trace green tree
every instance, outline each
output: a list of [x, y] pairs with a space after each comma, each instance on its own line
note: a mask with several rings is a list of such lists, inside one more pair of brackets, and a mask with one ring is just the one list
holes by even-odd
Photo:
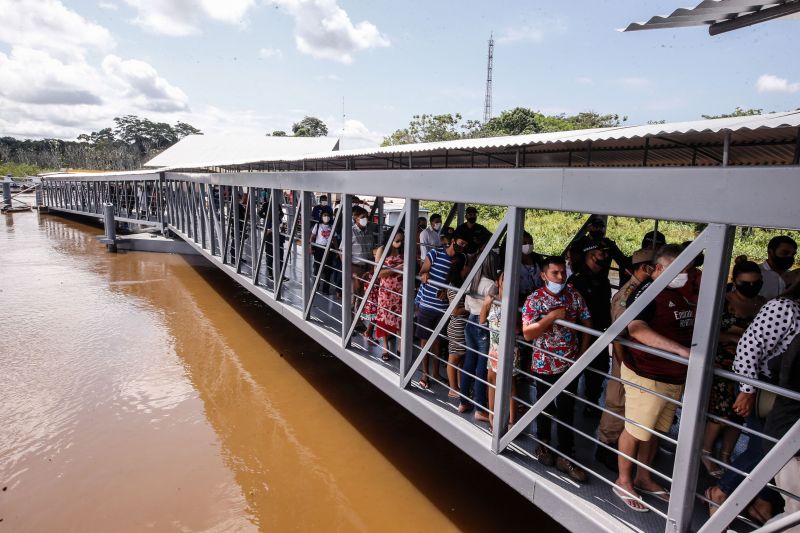
[[463, 129], [469, 129], [476, 121], [470, 121], [466, 124], [461, 124], [462, 117], [460, 113], [434, 115], [430, 114], [414, 115], [407, 128], [397, 130], [389, 136], [384, 138], [382, 146], [442, 141], [458, 139], [464, 137]]
[[732, 113], [715, 115], [700, 115], [705, 119], [710, 119], [727, 118], [749, 116], [760, 115], [763, 113], [763, 109], [755, 109], [753, 108], [743, 109], [740, 107], [738, 105]]
[[179, 121], [173, 127], [173, 129], [178, 138], [181, 139], [189, 135], [195, 135], [202, 134], [201, 130], [198, 129], [189, 124]]
[[287, 133], [285, 131], [281, 130], [276, 130], [269, 134], [268, 132], [267, 136], [283, 137], [287, 136]]
[[306, 116], [300, 122], [293, 124], [292, 129], [295, 136], [304, 137], [313, 137], [326, 136], [328, 133], [328, 129], [324, 122], [317, 118], [316, 117]]
[[80, 134], [77, 139], [80, 141], [88, 142], [94, 145], [110, 145], [114, 143], [115, 139], [114, 133], [111, 128], [105, 128], [95, 132], [91, 132], [91, 134]]

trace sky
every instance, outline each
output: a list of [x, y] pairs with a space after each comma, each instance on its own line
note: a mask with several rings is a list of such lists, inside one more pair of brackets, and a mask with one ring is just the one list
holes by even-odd
[[617, 29], [700, 1], [687, 0], [592, 0], [550, 1], [406, 0], [402, 2], [335, 0], [0, 0], [0, 137], [75, 139], [78, 135], [114, 125], [112, 118], [128, 114], [171, 123], [184, 120], [209, 134], [263, 134], [277, 130], [291, 131], [292, 124], [309, 115], [321, 118], [345, 148], [372, 146], [419, 114], [461, 113], [466, 120], [483, 118], [488, 38], [494, 35], [493, 113], [523, 105], [549, 114], [588, 111], [618, 114], [634, 125], [652, 120], [683, 121], [732, 111], [736, 107], [783, 111], [800, 108], [800, 20], [778, 20], [711, 38], [706, 27], [621, 33]]

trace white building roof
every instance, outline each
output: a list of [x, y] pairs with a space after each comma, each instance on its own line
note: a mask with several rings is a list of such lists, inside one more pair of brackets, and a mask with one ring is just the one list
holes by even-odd
[[222, 135], [191, 135], [184, 138], [146, 163], [144, 167], [189, 168], [198, 168], [214, 166], [244, 165], [266, 161], [298, 160], [311, 153], [336, 151], [340, 140], [330, 137], [293, 137]]

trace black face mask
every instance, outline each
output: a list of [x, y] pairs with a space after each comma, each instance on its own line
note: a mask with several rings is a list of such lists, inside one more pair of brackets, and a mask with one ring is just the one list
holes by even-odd
[[693, 263], [696, 268], [697, 268], [701, 267], [704, 263], [704, 255], [705, 254], [701, 253], [694, 259]]
[[474, 224], [477, 220], [477, 216], [473, 215], [471, 215], [466, 217], [466, 221]]
[[788, 270], [794, 264], [795, 254], [790, 256], [780, 257], [773, 257], [772, 261], [778, 269], [783, 270]]
[[457, 244], [453, 244], [453, 250], [458, 253], [460, 253], [464, 251], [464, 247]]
[[605, 234], [605, 230], [591, 230], [590, 232], [589, 230], [589, 234], [594, 240], [599, 240], [603, 238]]
[[735, 284], [736, 290], [743, 296], [748, 298], [752, 298], [758, 295], [763, 286], [763, 281], [759, 281], [755, 282], [741, 282]]

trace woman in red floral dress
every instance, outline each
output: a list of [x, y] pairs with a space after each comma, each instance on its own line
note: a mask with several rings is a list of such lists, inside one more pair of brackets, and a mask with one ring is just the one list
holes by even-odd
[[[388, 361], [392, 353], [397, 354], [397, 336], [400, 332], [402, 304], [402, 274], [395, 271], [403, 269], [404, 255], [404, 235], [402, 231], [398, 231], [393, 241], [385, 244], [390, 246], [389, 252], [379, 275], [379, 289], [377, 299], [377, 321], [376, 337], [383, 339], [384, 351], [382, 357], [383, 361]], [[390, 350], [390, 346], [394, 346], [394, 350]]]

